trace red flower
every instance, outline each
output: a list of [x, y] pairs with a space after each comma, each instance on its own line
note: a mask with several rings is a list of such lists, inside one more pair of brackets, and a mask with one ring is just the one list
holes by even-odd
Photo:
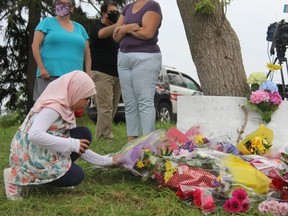
[[241, 203], [235, 198], [231, 198], [230, 201], [230, 208], [231, 212], [236, 212], [234, 213], [239, 212], [240, 212], [241, 208]]
[[201, 198], [194, 198], [193, 201], [194, 205], [199, 208], [201, 208]]
[[201, 199], [201, 190], [197, 188], [194, 192], [193, 190], [193, 197], [199, 199]]
[[245, 190], [241, 189], [237, 189], [233, 191], [232, 196], [232, 197], [237, 199], [240, 203], [247, 198], [247, 194]]
[[227, 199], [223, 205], [224, 211], [227, 212], [231, 212], [231, 206], [230, 199], [228, 199], [228, 201]]
[[244, 213], [248, 211], [250, 207], [250, 203], [248, 199], [244, 199], [246, 200], [243, 200], [242, 205], [240, 212], [243, 212]]
[[202, 199], [204, 200], [202, 200], [203, 210], [206, 212], [212, 212], [214, 211], [216, 206], [215, 205], [214, 200], [212, 196], [208, 196]]
[[163, 174], [162, 174], [158, 172], [154, 172], [154, 178], [156, 181], [163, 182], [164, 181], [164, 177]]
[[276, 177], [277, 178], [273, 178], [272, 181], [272, 183], [276, 189], [281, 190], [282, 190], [282, 189], [285, 185], [287, 188], [288, 184], [286, 182]]

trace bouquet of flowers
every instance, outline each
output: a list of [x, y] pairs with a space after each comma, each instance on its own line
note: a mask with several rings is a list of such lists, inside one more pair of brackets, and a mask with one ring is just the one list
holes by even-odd
[[247, 81], [250, 86], [252, 92], [251, 93], [248, 98], [248, 101], [247, 106], [251, 108], [252, 110], [256, 110], [261, 116], [262, 120], [266, 123], [268, 123], [271, 121], [271, 117], [274, 111], [275, 112], [278, 108], [282, 101], [282, 98], [278, 91], [278, 88], [276, 84], [271, 81], [267, 80], [266, 81], [266, 77], [265, 73], [260, 72], [256, 72], [254, 73], [253, 73], [249, 76]]
[[271, 147], [272, 147], [273, 135], [273, 131], [265, 126], [266, 125], [261, 124], [256, 131], [248, 135], [239, 143], [238, 143], [237, 147], [240, 152], [245, 155], [253, 154], [256, 155], [260, 155], [267, 154]]
[[208, 213], [215, 212], [216, 208], [223, 207], [225, 212], [238, 213], [244, 213], [248, 211], [250, 207], [250, 202], [247, 194], [245, 190], [240, 188], [234, 189], [230, 198], [224, 194], [218, 192], [211, 188], [190, 187], [188, 186], [180, 185], [177, 190], [176, 194], [178, 198], [188, 204], [193, 205], [202, 210], [203, 213]]
[[[284, 186], [287, 188], [287, 193], [286, 191], [287, 195], [286, 198], [288, 201], [288, 149], [286, 148], [284, 152], [281, 152], [281, 158], [280, 156], [281, 163], [277, 166], [275, 170], [278, 175], [280, 179], [286, 183]], [[282, 186], [279, 188], [276, 189], [282, 189]]]
[[[148, 135], [139, 138], [130, 142], [117, 153], [122, 155], [116, 160], [124, 167], [128, 169], [133, 173], [142, 177], [143, 181], [149, 178], [156, 180], [160, 188], [167, 187], [173, 190], [178, 190], [178, 194], [182, 193], [186, 203], [186, 198], [190, 200], [190, 204], [198, 207], [204, 213], [209, 213], [215, 211], [216, 207], [223, 206], [230, 194], [231, 188], [240, 187], [250, 190], [251, 192], [259, 194], [268, 192], [271, 181], [268, 177], [238, 156], [237, 149], [227, 142], [220, 142], [220, 140], [208, 140], [202, 133], [200, 127], [194, 126], [188, 130], [185, 134], [174, 128], [170, 128], [166, 133], [161, 130], [157, 130]], [[231, 201], [227, 202], [224, 208], [230, 212], [246, 212], [250, 206], [246, 195], [244, 200], [244, 197], [241, 202], [232, 195]]]

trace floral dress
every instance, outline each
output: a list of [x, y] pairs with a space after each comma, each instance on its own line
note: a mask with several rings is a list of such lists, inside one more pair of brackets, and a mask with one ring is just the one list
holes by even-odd
[[[61, 153], [51, 150], [44, 149], [44, 148], [29, 141], [28, 136], [28, 132], [32, 124], [31, 117], [35, 114], [32, 112], [30, 112], [22, 124], [18, 129], [12, 141], [10, 149], [10, 155], [9, 159], [10, 165], [12, 169], [10, 175], [10, 180], [12, 184], [21, 185], [42, 184], [50, 182], [59, 178], [67, 172], [71, 165], [71, 161], [70, 154], [65, 153]], [[70, 137], [70, 132], [71, 124], [65, 121], [60, 117], [50, 126], [47, 132], [52, 135], [60, 137]]]

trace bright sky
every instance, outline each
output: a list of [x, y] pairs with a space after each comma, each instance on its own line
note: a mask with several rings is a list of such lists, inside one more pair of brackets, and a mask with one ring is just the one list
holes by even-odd
[[[270, 60], [267, 50], [268, 42], [266, 41], [267, 29], [270, 24], [285, 19], [287, 22], [288, 13], [283, 13], [284, 4], [288, 4], [288, 1], [280, 0], [233, 0], [230, 6], [228, 6], [227, 15], [229, 21], [236, 33], [240, 41], [242, 56], [246, 73], [247, 74], [258, 71], [268, 72], [265, 66]], [[194, 64], [191, 56], [182, 21], [177, 4], [176, 0], [155, 0], [160, 3], [163, 15], [163, 21], [159, 37], [159, 44], [161, 48], [163, 57], [163, 64], [175, 67], [182, 71], [187, 73], [197, 80], [198, 78]], [[274, 81], [281, 82], [280, 76], [275, 76]], [[287, 78], [287, 71], [285, 66], [284, 74]], [[269, 43], [269, 49], [271, 44]]]

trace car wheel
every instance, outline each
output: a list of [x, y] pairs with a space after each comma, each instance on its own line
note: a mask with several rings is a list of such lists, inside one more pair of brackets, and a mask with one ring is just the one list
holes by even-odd
[[160, 104], [158, 106], [158, 120], [162, 122], [169, 122], [171, 121], [172, 113], [171, 105], [170, 107], [169, 104], [165, 102], [160, 102]]

